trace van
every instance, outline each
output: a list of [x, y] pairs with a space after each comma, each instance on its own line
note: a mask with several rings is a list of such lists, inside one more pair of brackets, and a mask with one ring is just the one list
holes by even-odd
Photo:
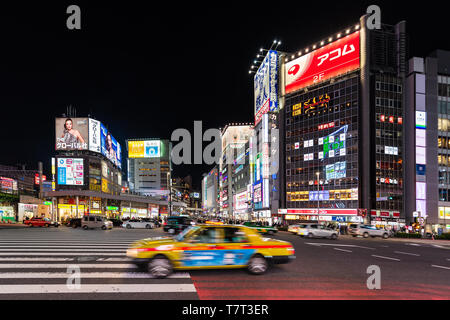
[[106, 217], [98, 215], [87, 215], [82, 218], [82, 220], [81, 225], [84, 230], [95, 228], [100, 228], [104, 230], [113, 228], [113, 223], [106, 218]]

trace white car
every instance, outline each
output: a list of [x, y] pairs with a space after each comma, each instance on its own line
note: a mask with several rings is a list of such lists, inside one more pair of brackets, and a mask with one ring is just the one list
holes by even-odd
[[362, 236], [365, 238], [372, 237], [381, 237], [385, 239], [389, 238], [390, 234], [390, 231], [383, 229], [376, 228], [375, 226], [369, 225], [362, 225], [352, 224], [351, 226], [350, 224], [349, 232], [353, 237]]
[[288, 232], [290, 232], [294, 234], [298, 234], [299, 226], [298, 224], [292, 224], [294, 225], [289, 225], [288, 228]]
[[312, 238], [316, 237], [325, 238], [329, 238], [335, 240], [338, 238], [338, 232], [339, 231], [328, 228], [323, 225], [313, 224], [308, 224], [301, 227], [300, 227], [298, 231], [298, 235], [305, 237]]
[[155, 223], [146, 219], [130, 219], [132, 220], [124, 221], [121, 227], [129, 229], [136, 228], [140, 228], [151, 229], [155, 228]]

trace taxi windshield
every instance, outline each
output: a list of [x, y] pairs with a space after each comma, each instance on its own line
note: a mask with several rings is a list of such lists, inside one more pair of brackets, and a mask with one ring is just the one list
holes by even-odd
[[184, 237], [189, 233], [194, 230], [196, 230], [200, 228], [197, 226], [190, 226], [185, 229], [180, 233], [176, 236], [174, 238], [177, 242], [183, 241]]

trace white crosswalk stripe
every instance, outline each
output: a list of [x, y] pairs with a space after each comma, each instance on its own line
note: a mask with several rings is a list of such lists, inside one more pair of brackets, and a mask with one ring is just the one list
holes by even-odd
[[[24, 299], [35, 298], [50, 299], [57, 293], [59, 299], [79, 299], [79, 294], [88, 294], [92, 299], [101, 298], [103, 294], [130, 294], [137, 293], [149, 299], [198, 299], [197, 293], [189, 273], [177, 272], [164, 279], [155, 279], [148, 273], [140, 270], [125, 256], [126, 250], [130, 244], [139, 239], [126, 239], [118, 238], [109, 240], [69, 238], [61, 239], [23, 237], [15, 239], [0, 236], [0, 299]], [[72, 274], [74, 265], [81, 270], [79, 274]], [[72, 285], [73, 279], [79, 279], [80, 283], [79, 287]], [[117, 295], [118, 299], [124, 295]]]

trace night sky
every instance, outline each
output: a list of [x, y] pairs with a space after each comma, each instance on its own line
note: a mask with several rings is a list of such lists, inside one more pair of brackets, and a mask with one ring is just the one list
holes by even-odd
[[[268, 48], [274, 39], [282, 40], [281, 51], [295, 52], [358, 22], [370, 4], [378, 4], [382, 9], [382, 23], [394, 24], [406, 19], [410, 42], [410, 56], [424, 56], [437, 48], [450, 50], [448, 18], [441, 2], [381, 1], [297, 1], [295, 6], [288, 1], [256, 2], [207, 2], [201, 4], [153, 1], [154, 6], [143, 6], [144, 1], [94, 4], [75, 1], [46, 4], [36, 1], [32, 4], [4, 5], [0, 8], [0, 110], [1, 118], [0, 143], [0, 164], [26, 164], [30, 168], [37, 168], [37, 161], [43, 161], [45, 173], [50, 174], [50, 159], [54, 154], [54, 117], [63, 114], [69, 104], [75, 107], [79, 117], [90, 115], [103, 122], [121, 144], [124, 171], [126, 154], [125, 138], [170, 138], [172, 131], [178, 128], [187, 128], [193, 135], [193, 120], [203, 120], [203, 130], [222, 127], [228, 123], [253, 121], [253, 77], [248, 71], [260, 47]], [[174, 166], [174, 176], [192, 175], [195, 189], [201, 190], [201, 174], [209, 170], [211, 166], [201, 165]], [[67, 30], [66, 25], [66, 7], [75, 3], [81, 7], [81, 30]]]

